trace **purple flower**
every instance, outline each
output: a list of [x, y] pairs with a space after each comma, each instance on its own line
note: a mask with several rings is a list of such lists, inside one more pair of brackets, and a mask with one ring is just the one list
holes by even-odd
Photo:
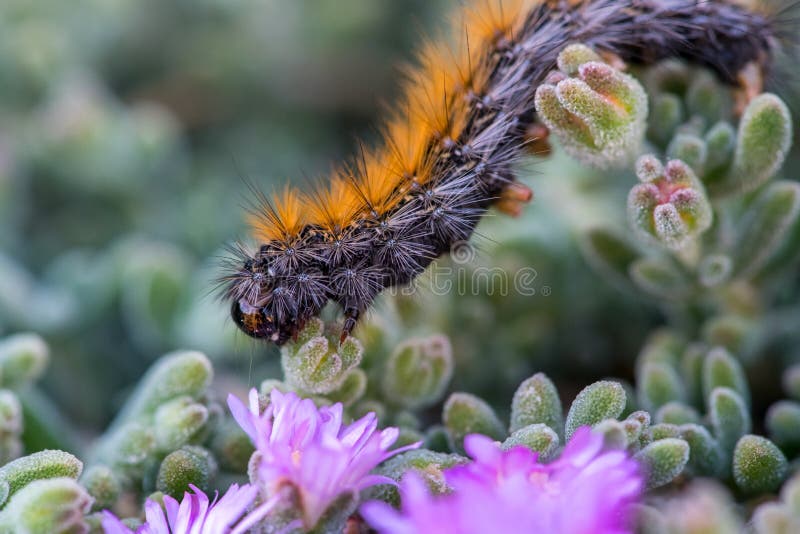
[[[136, 534], [240, 534], [245, 532], [262, 519], [275, 506], [275, 501], [267, 501], [248, 514], [240, 521], [247, 508], [252, 504], [258, 493], [258, 488], [248, 484], [241, 486], [232, 484], [221, 499], [210, 502], [207, 496], [197, 487], [190, 485], [193, 493], [186, 492], [181, 503], [166, 494], [163, 498], [164, 507], [155, 501], [148, 499], [145, 504], [146, 522], [135, 531]], [[135, 534], [126, 526], [115, 516], [107, 510], [103, 512], [102, 523], [105, 534]]]
[[400, 434], [395, 427], [377, 431], [377, 418], [372, 412], [347, 426], [342, 425], [342, 403], [318, 409], [311, 399], [301, 399], [294, 393], [271, 392], [270, 405], [260, 414], [258, 394], [253, 388], [249, 395], [249, 409], [235, 396], [229, 394], [228, 403], [234, 417], [256, 446], [257, 464], [255, 477], [268, 496], [276, 496], [284, 485], [291, 485], [297, 492], [302, 510], [302, 520], [306, 529], [314, 526], [331, 503], [344, 492], [357, 491], [376, 484], [395, 482], [391, 479], [370, 473], [379, 463], [400, 452], [418, 447], [419, 443], [389, 451]]
[[644, 486], [637, 464], [624, 451], [603, 451], [603, 436], [592, 433], [589, 427], [583, 427], [576, 432], [558, 460], [548, 464], [537, 463], [537, 453], [520, 446], [504, 451], [488, 437], [474, 434], [465, 438], [465, 449], [475, 461], [445, 471], [445, 479], [452, 492], [443, 496], [431, 496], [424, 481], [413, 472], [408, 473], [401, 482], [402, 510], [398, 511], [385, 503], [375, 501], [364, 504], [360, 509], [364, 518], [382, 534], [413, 534], [425, 532], [464, 534], [493, 532], [506, 533], [619, 534], [629, 532], [628, 514], [629, 505], [637, 500]]

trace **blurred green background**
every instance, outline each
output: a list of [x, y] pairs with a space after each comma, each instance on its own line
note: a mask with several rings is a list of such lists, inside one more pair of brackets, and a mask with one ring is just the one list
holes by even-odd
[[[424, 35], [441, 31], [453, 0], [170, 0], [4, 0], [0, 5], [0, 335], [31, 329], [43, 335], [53, 349], [52, 362], [42, 389], [87, 436], [104, 427], [148, 365], [162, 353], [179, 348], [200, 349], [215, 360], [221, 389], [280, 375], [275, 349], [238, 335], [227, 320], [227, 307], [213, 296], [213, 282], [224, 244], [245, 235], [242, 206], [248, 178], [266, 190], [291, 180], [304, 187], [354, 150], [357, 138], [372, 140], [385, 103], [390, 103], [399, 89], [398, 64], [411, 60]], [[529, 266], [536, 270], [535, 295], [436, 295], [424, 289], [412, 298], [382, 299], [370, 319], [394, 322], [402, 333], [443, 331], [452, 337], [457, 362], [453, 388], [470, 391], [507, 405], [519, 381], [539, 370], [564, 375], [565, 398], [599, 376], [632, 377], [631, 363], [649, 331], [665, 319], [653, 301], [607, 283], [591, 270], [578, 248], [582, 231], [598, 223], [624, 228], [624, 198], [634, 179], [632, 173], [605, 174], [588, 171], [558, 155], [546, 161], [532, 158], [520, 173], [538, 197], [521, 220], [492, 216], [480, 226], [473, 266], [498, 266], [510, 272]]]
[[382, 103], [390, 100], [397, 89], [397, 63], [410, 59], [415, 44], [441, 14], [442, 2], [373, 0], [310, 1], [247, 0], [78, 0], [4, 0], [0, 5], [0, 334], [33, 329], [51, 342], [53, 357], [44, 388], [74, 421], [88, 430], [102, 427], [149, 364], [163, 352], [184, 346], [202, 349], [240, 374], [266, 361], [271, 349], [234, 334], [223, 306], [211, 295], [222, 244], [245, 236], [242, 208], [247, 178], [268, 191], [277, 183], [324, 175], [332, 163], [351, 153], [357, 137], [370, 138]]

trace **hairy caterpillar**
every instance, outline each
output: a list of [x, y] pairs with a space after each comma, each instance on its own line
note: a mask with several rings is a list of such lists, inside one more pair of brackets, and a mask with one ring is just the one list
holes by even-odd
[[249, 216], [254, 235], [262, 244], [255, 255], [237, 247], [230, 272], [224, 277], [233, 320], [248, 335], [283, 345], [331, 299], [342, 307], [345, 317], [341, 339], [349, 334], [381, 289], [409, 282], [456, 242], [468, 239], [482, 215], [492, 204], [514, 212], [532, 193], [514, 179], [514, 164], [522, 155], [526, 131], [535, 121], [534, 97], [536, 89], [555, 66], [558, 52], [569, 43], [581, 42], [632, 63], [651, 63], [667, 57], [680, 57], [713, 69], [724, 81], [734, 84], [745, 67], [755, 65], [764, 73], [780, 46], [780, 32], [771, 17], [722, 0], [479, 0], [458, 16], [457, 45], [429, 44], [419, 53], [420, 67], [409, 70], [404, 97], [383, 130], [384, 142], [374, 149], [363, 149], [353, 161], [334, 173], [327, 188], [302, 194], [290, 188], [271, 199], [255, 191], [257, 206]]

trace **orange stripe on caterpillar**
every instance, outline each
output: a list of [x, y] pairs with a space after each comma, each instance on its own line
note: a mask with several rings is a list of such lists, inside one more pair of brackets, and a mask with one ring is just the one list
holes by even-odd
[[557, 55], [567, 44], [580, 40], [627, 63], [651, 63], [667, 57], [680, 57], [713, 69], [724, 80], [734, 85], [741, 70], [752, 62], [764, 70], [780, 42], [769, 18], [722, 0], [477, 0], [454, 17], [453, 44], [431, 42], [423, 45], [417, 67], [407, 69], [403, 95], [383, 131], [384, 141], [375, 148], [362, 149], [352, 162], [335, 171], [326, 187], [301, 195], [290, 189], [270, 200], [258, 193], [250, 223], [261, 246], [253, 255], [236, 248], [238, 266], [224, 276], [233, 318], [246, 334], [281, 344], [293, 337], [309, 318], [317, 315], [328, 300], [337, 303], [345, 313], [344, 338], [381, 289], [411, 281], [436, 257], [447, 252], [454, 243], [469, 239], [479, 219], [492, 206], [516, 215], [531, 196], [530, 190], [515, 182], [514, 166], [523, 155], [530, 135], [544, 140], [546, 133], [536, 132], [535, 91], [555, 66]]

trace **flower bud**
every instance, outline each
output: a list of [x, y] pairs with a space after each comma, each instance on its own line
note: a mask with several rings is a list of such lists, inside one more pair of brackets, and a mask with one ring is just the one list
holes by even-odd
[[622, 163], [637, 150], [642, 141], [647, 113], [647, 99], [644, 90], [634, 78], [618, 71], [611, 66], [600, 61], [598, 55], [584, 45], [570, 45], [560, 53], [557, 64], [563, 71], [537, 88], [535, 102], [537, 113], [548, 128], [559, 136], [567, 152], [577, 159], [601, 167]]
[[628, 212], [631, 223], [640, 235], [649, 240], [655, 240], [674, 250], [682, 248], [691, 240], [708, 229], [712, 221], [712, 212], [703, 187], [690, 167], [679, 160], [670, 160], [664, 168], [654, 156], [642, 156], [637, 162], [637, 175], [642, 183], [635, 186], [630, 192], [628, 198]]

